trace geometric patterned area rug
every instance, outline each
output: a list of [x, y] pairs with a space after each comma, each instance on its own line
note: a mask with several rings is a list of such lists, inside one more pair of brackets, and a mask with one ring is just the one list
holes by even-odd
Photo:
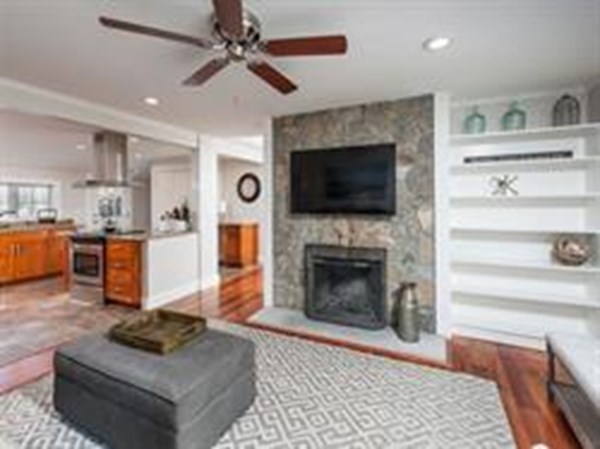
[[[218, 321], [211, 321], [209, 326], [246, 337], [256, 343], [258, 394], [254, 404], [218, 442], [216, 449], [365, 449], [369, 448], [418, 449], [498, 449], [516, 448], [495, 383], [475, 377], [360, 353], [351, 350]], [[52, 407], [52, 376], [42, 379], [0, 397], [0, 448], [21, 449], [98, 449], [107, 447], [61, 420]]]

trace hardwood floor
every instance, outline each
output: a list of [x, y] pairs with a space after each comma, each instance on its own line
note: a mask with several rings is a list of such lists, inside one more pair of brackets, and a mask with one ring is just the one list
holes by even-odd
[[[519, 448], [528, 449], [535, 444], [543, 444], [552, 449], [579, 449], [580, 447], [560, 414], [548, 400], [545, 392], [546, 358], [544, 353], [465, 338], [455, 338], [449, 343], [450, 363], [445, 368], [486, 378], [497, 382], [503, 402]], [[226, 279], [220, 287], [184, 298], [171, 305], [172, 309], [214, 318], [219, 318], [241, 323], [262, 307], [262, 278], [259, 268], [246, 271], [239, 276]], [[53, 350], [47, 350], [4, 367], [0, 368], [0, 393], [41, 377], [51, 371]], [[364, 351], [368, 349], [329, 339], [318, 338], [287, 331], [287, 334]], [[391, 354], [371, 349], [369, 352], [392, 358]], [[415, 358], [392, 356], [419, 363]]]

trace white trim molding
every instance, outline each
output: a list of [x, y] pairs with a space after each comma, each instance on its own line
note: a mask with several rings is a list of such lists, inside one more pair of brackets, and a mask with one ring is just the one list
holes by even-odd
[[193, 131], [141, 117], [112, 108], [72, 97], [5, 78], [0, 78], [0, 109], [10, 109], [37, 115], [46, 115], [86, 124], [125, 133], [135, 134], [166, 142], [191, 148], [196, 147], [197, 133]]

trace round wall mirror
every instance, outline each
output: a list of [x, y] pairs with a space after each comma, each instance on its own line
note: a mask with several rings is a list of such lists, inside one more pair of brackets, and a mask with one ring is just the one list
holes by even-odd
[[256, 174], [250, 173], [244, 173], [239, 179], [237, 185], [237, 191], [238, 195], [242, 201], [249, 203], [256, 201], [260, 195], [261, 191], [261, 184], [260, 180]]

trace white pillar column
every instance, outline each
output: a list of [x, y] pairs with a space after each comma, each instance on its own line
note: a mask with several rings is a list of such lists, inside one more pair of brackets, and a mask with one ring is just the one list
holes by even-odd
[[274, 256], [273, 251], [273, 219], [274, 205], [273, 196], [274, 158], [272, 140], [272, 123], [270, 119], [264, 124], [264, 138], [263, 142], [264, 150], [264, 182], [263, 190], [265, 198], [264, 216], [261, 225], [261, 243], [263, 274], [263, 303], [265, 307], [272, 307], [274, 304], [273, 291], [273, 284], [274, 280], [273, 273]]
[[216, 147], [211, 144], [211, 139], [206, 136], [200, 136], [193, 160], [194, 196], [195, 223], [199, 238], [199, 250], [200, 271], [199, 276], [201, 289], [213, 287], [219, 284], [218, 245], [218, 209], [219, 205], [218, 192], [218, 153]]

